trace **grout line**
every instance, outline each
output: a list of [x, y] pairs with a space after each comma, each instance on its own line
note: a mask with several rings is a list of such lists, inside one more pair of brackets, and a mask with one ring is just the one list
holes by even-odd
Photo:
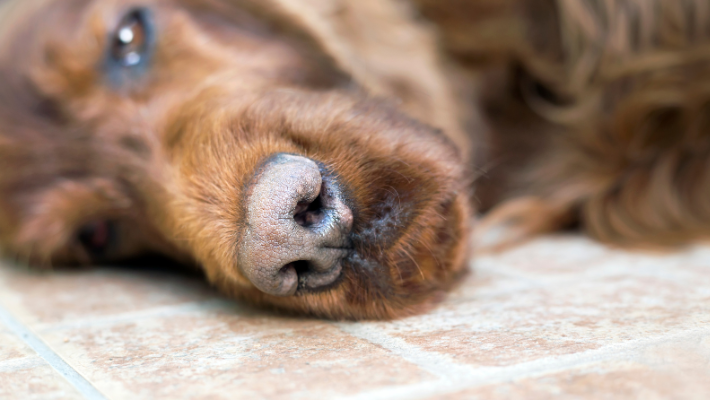
[[0, 305], [0, 321], [12, 332], [29, 346], [88, 400], [103, 400], [107, 398], [85, 378], [65, 361], [55, 352], [38, 336], [14, 317], [11, 313]]
[[342, 331], [351, 335], [382, 347], [436, 376], [448, 380], [468, 376], [474, 372], [473, 367], [452, 362], [448, 357], [436, 352], [432, 352], [422, 349], [417, 346], [409, 344], [403, 339], [391, 337], [376, 327], [364, 325], [360, 323], [337, 323], [336, 321], [335, 325]]
[[603, 362], [628, 360], [632, 356], [648, 347], [675, 340], [709, 336], [710, 332], [707, 328], [697, 328], [653, 338], [637, 340], [620, 344], [614, 344], [597, 349], [560, 356], [555, 356], [503, 367], [473, 367], [459, 364], [440, 354], [422, 350], [418, 346], [400, 343], [400, 339], [390, 337], [376, 328], [363, 328], [358, 326], [340, 323], [335, 324], [346, 332], [380, 346], [425, 370], [439, 376], [439, 380], [419, 382], [415, 384], [387, 387], [365, 392], [352, 396], [342, 397], [350, 400], [405, 399], [409, 400], [439, 396], [485, 385], [497, 384], [520, 379], [532, 378]]

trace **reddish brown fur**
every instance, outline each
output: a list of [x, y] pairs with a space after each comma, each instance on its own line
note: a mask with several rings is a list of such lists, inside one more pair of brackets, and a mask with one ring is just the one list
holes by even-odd
[[[3, 50], [4, 81], [2, 117], [3, 161], [9, 164], [0, 177], [2, 184], [1, 243], [9, 254], [36, 263], [91, 261], [76, 241], [76, 231], [86, 223], [107, 218], [120, 220], [126, 238], [108, 259], [152, 250], [199, 262], [212, 282], [233, 296], [286, 309], [335, 318], [385, 318], [415, 312], [453, 283], [465, 265], [469, 208], [461, 158], [451, 142], [431, 128], [406, 116], [401, 109], [409, 109], [425, 121], [455, 126], [455, 120], [427, 104], [438, 89], [429, 92], [408, 77], [417, 67], [394, 75], [400, 66], [373, 66], [357, 71], [344, 70], [325, 47], [334, 46], [303, 27], [287, 8], [263, 7], [264, 2], [233, 4], [207, 1], [149, 2], [162, 33], [149, 71], [135, 79], [107, 76], [101, 65], [108, 33], [131, 5], [124, 2], [77, 0], [53, 2], [16, 18]], [[277, 152], [300, 154], [321, 162], [337, 175], [355, 215], [353, 257], [335, 288], [282, 299], [256, 291], [236, 263], [241, 233], [245, 190], [259, 163]], [[368, 95], [367, 86], [391, 81], [394, 89], [411, 94], [400, 107]], [[423, 52], [422, 86], [445, 82], [427, 66], [436, 57]], [[27, 6], [17, 1], [13, 13], [22, 13]]]
[[609, 243], [630, 246], [674, 246], [706, 238], [710, 232], [710, 214], [706, 197], [710, 190], [710, 125], [707, 115], [710, 98], [710, 6], [703, 0], [478, 0], [414, 0], [442, 29], [443, 47], [473, 81], [482, 82], [480, 101], [491, 130], [478, 162], [487, 169], [476, 192], [484, 210], [493, 208], [483, 225], [508, 224], [512, 227], [506, 241], [513, 242], [534, 233], [578, 224], [594, 237]]
[[[347, 1], [155, 0], [139, 3], [152, 7], [160, 33], [150, 70], [136, 79], [108, 75], [102, 64], [108, 34], [132, 3], [115, 0], [51, 0], [32, 2], [8, 0], [0, 11], [0, 189], [0, 245], [8, 255], [40, 265], [93, 261], [75, 240], [78, 228], [94, 220], [117, 219], [122, 240], [109, 259], [153, 251], [201, 264], [210, 280], [226, 293], [256, 303], [333, 318], [391, 318], [422, 310], [463, 273], [468, 255], [469, 183], [481, 171], [474, 199], [489, 213], [485, 224], [512, 224], [509, 241], [578, 223], [598, 239], [621, 244], [677, 244], [708, 236], [710, 209], [704, 197], [710, 189], [710, 120], [705, 116], [710, 98], [709, 8], [702, 0], [412, 0], [411, 4], [377, 0]], [[236, 264], [246, 188], [260, 162], [277, 152], [297, 153], [323, 163], [342, 180], [355, 215], [354, 257], [337, 285], [325, 291], [284, 298], [266, 295], [254, 288]]]

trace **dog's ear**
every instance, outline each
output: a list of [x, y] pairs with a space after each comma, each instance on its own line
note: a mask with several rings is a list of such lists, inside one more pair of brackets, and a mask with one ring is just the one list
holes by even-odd
[[327, 57], [370, 95], [392, 99], [399, 103], [402, 110], [420, 120], [443, 130], [463, 152], [467, 152], [469, 140], [460, 127], [461, 116], [456, 99], [457, 95], [444, 75], [444, 70], [437, 48], [437, 38], [434, 30], [415, 18], [415, 13], [406, 3], [375, 0], [320, 0], [308, 1], [286, 0], [252, 0], [249, 7], [254, 8], [263, 17], [269, 18], [279, 26], [289, 26], [307, 36], [317, 50]]

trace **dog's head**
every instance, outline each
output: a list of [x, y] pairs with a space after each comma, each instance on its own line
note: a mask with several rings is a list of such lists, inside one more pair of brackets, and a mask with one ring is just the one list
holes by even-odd
[[415, 311], [460, 276], [466, 255], [469, 211], [461, 148], [450, 94], [437, 70], [432, 41], [424, 32], [404, 21], [400, 11], [379, 1], [334, 2], [179, 0], [49, 0], [29, 2], [16, 0], [0, 5], [0, 245], [8, 255], [36, 264], [101, 262], [151, 251], [201, 263], [211, 281], [233, 296], [285, 309], [338, 318], [383, 318]]

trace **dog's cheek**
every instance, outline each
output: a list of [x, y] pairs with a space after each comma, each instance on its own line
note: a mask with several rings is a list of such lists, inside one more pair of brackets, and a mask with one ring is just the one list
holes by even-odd
[[[169, 132], [166, 137], [170, 161], [176, 171], [174, 183], [164, 183], [168, 194], [166, 198], [157, 199], [153, 207], [162, 217], [158, 218], [161, 231], [174, 245], [191, 254], [202, 266], [209, 280], [226, 292], [238, 297], [242, 293], [248, 292], [254, 287], [240, 270], [237, 261], [237, 251], [243, 228], [243, 218], [246, 212], [244, 203], [245, 191], [258, 166], [263, 160], [276, 153], [298, 153], [299, 149], [291, 143], [267, 135], [249, 134], [220, 120], [213, 121], [197, 118], [186, 118], [184, 124], [174, 121], [180, 133]], [[204, 125], [216, 127], [214, 131], [204, 129]], [[202, 125], [192, 124], [193, 120], [202, 121]]]
[[387, 260], [384, 264], [389, 275], [389, 287], [380, 289], [378, 296], [367, 300], [363, 299], [361, 295], [355, 292], [348, 293], [348, 301], [367, 309], [367, 314], [391, 317], [399, 317], [423, 311], [429, 307], [449, 289], [456, 284], [461, 276], [467, 271], [466, 264], [470, 250], [469, 241], [470, 208], [468, 199], [464, 194], [459, 196], [439, 206], [432, 206], [423, 212], [399, 240], [398, 245], [388, 251]]

